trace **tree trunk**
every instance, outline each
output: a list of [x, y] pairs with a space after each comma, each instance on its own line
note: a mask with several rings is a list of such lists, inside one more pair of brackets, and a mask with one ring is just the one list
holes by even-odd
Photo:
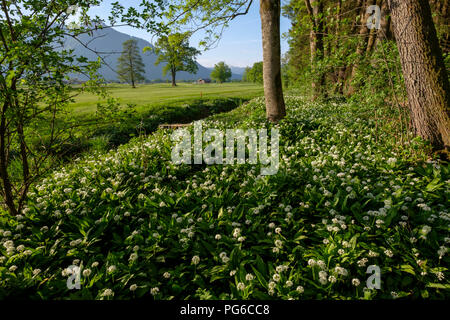
[[176, 85], [176, 71], [172, 69], [171, 72], [172, 83], [172, 87], [175, 87]]
[[1, 118], [0, 125], [0, 177], [2, 181], [2, 194], [4, 198], [5, 203], [9, 210], [12, 215], [17, 215], [18, 213], [16, 206], [14, 202], [14, 198], [12, 189], [12, 185], [10, 179], [7, 167], [8, 167], [8, 161], [6, 153], [6, 138], [7, 134], [6, 121], [6, 113], [9, 106], [8, 102], [4, 102]]
[[323, 0], [304, 0], [312, 23], [312, 27], [310, 33], [310, 46], [311, 68], [313, 75], [313, 79], [312, 84], [314, 99], [325, 95], [325, 72], [315, 67], [318, 62], [323, 58], [324, 52], [324, 48], [323, 35], [324, 31], [323, 24]]
[[384, 40], [389, 39], [391, 39], [390, 28], [391, 23], [391, 19], [389, 10], [387, 0], [382, 0], [381, 9], [381, 13], [380, 30], [378, 30], [377, 35], [376, 43], [377, 45]]
[[450, 114], [449, 110], [450, 90], [447, 74], [433, 21], [429, 4], [427, 0], [389, 0], [389, 8], [391, 12], [393, 26], [404, 77], [412, 123], [416, 133], [423, 138], [430, 141], [435, 151], [444, 148], [450, 148]]
[[280, 0], [260, 0], [260, 12], [262, 31], [263, 53], [263, 77], [267, 119], [272, 122], [276, 122], [285, 117], [286, 113], [282, 87], [281, 72], [281, 59], [280, 36]]
[[[361, 61], [364, 57], [368, 46], [369, 34], [370, 30], [367, 27], [366, 23], [370, 15], [366, 13], [367, 6], [372, 4], [376, 4], [376, 1], [371, 0], [365, 1], [363, 6], [362, 6], [360, 18], [360, 22], [359, 39], [358, 44], [356, 50], [356, 55], [358, 60]], [[356, 89], [355, 84], [352, 83], [357, 73], [359, 66], [358, 62], [352, 65], [351, 74], [349, 80], [347, 92], [346, 94], [349, 96], [355, 93]]]
[[135, 86], [134, 69], [132, 57], [132, 52], [131, 47], [129, 51], [129, 55], [128, 59], [129, 57], [130, 69], [130, 75], [132, 84], [132, 88], [136, 88]]

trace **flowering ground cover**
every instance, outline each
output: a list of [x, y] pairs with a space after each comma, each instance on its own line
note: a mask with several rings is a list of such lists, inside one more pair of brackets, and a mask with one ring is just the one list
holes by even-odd
[[[374, 120], [369, 108], [348, 103], [312, 103], [294, 94], [286, 97], [288, 116], [277, 125], [280, 131], [280, 168], [276, 175], [261, 177], [259, 165], [174, 165], [171, 161], [172, 143], [169, 130], [159, 130], [147, 137], [140, 137], [106, 154], [94, 154], [77, 160], [36, 185], [22, 216], [13, 218], [3, 212], [0, 217], [0, 298], [67, 299], [133, 299], [137, 298], [178, 299], [386, 299], [407, 297], [448, 298], [450, 288], [448, 267], [450, 175], [448, 164], [426, 159], [424, 142], [414, 139], [402, 147], [390, 132], [390, 127]], [[228, 113], [205, 119], [203, 128], [269, 128], [274, 125], [266, 122], [263, 99], [258, 98]], [[380, 267], [381, 289], [365, 289], [369, 265]], [[70, 264], [81, 267], [80, 288], [70, 290], [67, 286]]]

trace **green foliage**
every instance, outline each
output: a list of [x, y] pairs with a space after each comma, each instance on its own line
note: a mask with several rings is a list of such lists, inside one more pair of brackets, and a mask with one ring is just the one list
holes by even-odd
[[139, 51], [138, 44], [137, 40], [133, 39], [129, 39], [123, 43], [123, 50], [121, 55], [118, 59], [117, 72], [120, 80], [129, 83], [134, 87], [136, 83], [145, 80], [144, 76], [145, 72], [143, 61]]
[[244, 98], [207, 98], [205, 99], [193, 99], [168, 103], [159, 103], [144, 106], [142, 112], [137, 112], [133, 109], [123, 110], [118, 114], [119, 118], [114, 122], [100, 127], [93, 132], [93, 145], [98, 144], [97, 136], [101, 138], [104, 143], [107, 140], [106, 148], [96, 150], [107, 150], [128, 142], [132, 138], [139, 135], [146, 135], [155, 131], [161, 123], [189, 123], [195, 120], [198, 120], [214, 114], [229, 111], [239, 106], [242, 102], [248, 100]]
[[174, 33], [167, 36], [161, 36], [158, 40], [153, 48], [148, 47], [144, 48], [144, 51], [151, 51], [158, 55], [155, 65], [159, 65], [162, 61], [167, 63], [163, 68], [163, 75], [165, 76], [169, 70], [175, 82], [175, 76], [178, 71], [185, 71], [190, 73], [194, 73], [198, 70], [198, 66], [195, 60], [196, 56], [201, 52], [193, 47], [189, 47], [189, 41], [188, 34], [184, 33]]
[[262, 84], [263, 82], [263, 62], [257, 62], [253, 64], [252, 68], [246, 69], [246, 74], [245, 72], [246, 78], [246, 80], [249, 82]]
[[239, 16], [247, 13], [252, 1], [248, 0], [235, 1], [229, 0], [169, 0], [167, 10], [164, 11], [164, 18], [170, 22], [166, 25], [172, 30], [182, 30], [192, 33], [202, 30], [202, 39], [199, 43], [200, 47], [209, 48], [214, 47], [222, 35], [224, 28], [228, 26], [232, 20]]
[[241, 80], [244, 82], [248, 82], [249, 81], [248, 78], [248, 72], [252, 69], [249, 67], [245, 67], [245, 69]]
[[311, 24], [306, 9], [304, 1], [291, 1], [283, 7], [283, 15], [291, 20], [291, 27], [288, 33], [286, 34], [289, 46], [288, 57], [289, 55], [288, 66], [288, 71], [289, 77], [298, 87], [305, 88], [310, 84], [311, 79], [309, 71], [310, 66], [310, 45], [309, 41]]
[[[90, 79], [82, 85], [82, 90], [105, 97], [102, 79], [99, 78], [96, 72], [100, 66], [100, 61], [89, 61], [84, 57], [74, 57], [72, 50], [59, 48], [67, 37], [75, 37], [90, 30], [91, 25], [86, 13], [89, 7], [98, 5], [100, 1], [78, 1], [81, 26], [67, 24], [72, 12], [73, 1], [54, 1], [50, 2], [21, 0], [21, 1], [4, 1], [0, 9], [2, 17], [9, 17], [0, 19], [0, 66], [1, 70], [0, 75], [0, 164], [3, 168], [0, 175], [1, 183], [1, 194], [13, 214], [19, 211], [26, 197], [30, 184], [55, 163], [54, 154], [63, 147], [73, 134], [78, 124], [73, 118], [67, 117], [61, 122], [57, 120], [65, 117], [69, 103], [73, 100], [72, 90], [67, 83], [69, 73], [82, 73]], [[20, 170], [13, 169], [9, 166], [20, 162]], [[11, 175], [20, 171], [20, 175], [13, 178]]]
[[[159, 130], [147, 138], [141, 137], [106, 154], [91, 154], [56, 172], [35, 186], [22, 216], [16, 219], [5, 213], [0, 214], [2, 242], [0, 249], [0, 299], [134, 299], [138, 298], [169, 299], [375, 299], [416, 298], [441, 299], [449, 297], [448, 212], [450, 170], [446, 164], [428, 160], [420, 140], [401, 147], [390, 133], [390, 127], [377, 123], [370, 115], [371, 107], [355, 104], [311, 103], [292, 92], [285, 99], [290, 114], [276, 126], [280, 129], [280, 167], [277, 175], [261, 177], [258, 165], [174, 165], [171, 161], [170, 131]], [[203, 123], [204, 129], [272, 127], [265, 119], [264, 98], [257, 99], [227, 114], [215, 115]], [[378, 265], [381, 270], [381, 290], [365, 290], [367, 265]], [[69, 275], [65, 269], [74, 263], [81, 266], [81, 290], [70, 290], [65, 286]]]
[[219, 83], [222, 83], [227, 81], [231, 78], [232, 74], [230, 67], [223, 62], [218, 62], [220, 63], [215, 64], [213, 70], [210, 75], [212, 80], [214, 80]]
[[[406, 95], [397, 47], [394, 41], [387, 41], [380, 43], [374, 50], [369, 60], [364, 60], [360, 63], [352, 83], [359, 89], [352, 98], [370, 105], [375, 109], [378, 106], [385, 104], [387, 101], [391, 102], [406, 101]], [[353, 56], [354, 60], [357, 58]]]

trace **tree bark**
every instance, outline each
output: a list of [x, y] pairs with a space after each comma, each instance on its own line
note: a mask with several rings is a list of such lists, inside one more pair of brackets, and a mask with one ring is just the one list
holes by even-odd
[[263, 77], [267, 119], [272, 122], [277, 122], [286, 115], [283, 93], [281, 75], [281, 59], [280, 36], [280, 15], [281, 11], [280, 0], [260, 0], [260, 12], [262, 32], [263, 52]]
[[430, 5], [427, 0], [389, 0], [389, 8], [391, 12], [392, 22], [401, 62], [407, 94], [412, 123], [416, 133], [423, 138], [431, 142], [434, 150], [450, 148], [450, 114], [449, 110], [450, 90], [448, 78], [431, 13]]

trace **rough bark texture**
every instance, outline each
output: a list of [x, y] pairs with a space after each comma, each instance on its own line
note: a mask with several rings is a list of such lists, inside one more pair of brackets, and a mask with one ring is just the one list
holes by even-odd
[[172, 83], [172, 87], [175, 87], [176, 85], [176, 70], [172, 69], [171, 72]]
[[266, 106], [266, 114], [269, 121], [276, 122], [286, 116], [282, 86], [281, 75], [281, 60], [280, 37], [280, 0], [260, 0], [260, 13], [262, 29], [263, 51], [263, 72], [264, 90]]
[[408, 102], [413, 126], [417, 134], [423, 138], [430, 141], [435, 150], [450, 148], [450, 114], [449, 110], [450, 90], [447, 74], [431, 14], [431, 10], [427, 0], [389, 0], [389, 6], [391, 13], [394, 30], [399, 52], [408, 98]]

